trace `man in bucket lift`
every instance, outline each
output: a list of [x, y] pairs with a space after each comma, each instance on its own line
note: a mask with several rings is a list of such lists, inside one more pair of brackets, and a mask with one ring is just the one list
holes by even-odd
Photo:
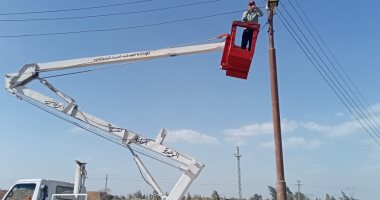
[[[243, 16], [241, 21], [246, 22], [251, 22], [258, 23], [258, 18], [262, 16], [263, 16], [263, 12], [256, 6], [255, 1], [251, 0], [249, 2], [247, 11], [244, 12]], [[253, 30], [247, 28], [247, 29], [244, 30], [242, 35], [241, 48], [245, 50], [248, 42], [248, 50], [251, 50], [251, 45], [253, 34]]]

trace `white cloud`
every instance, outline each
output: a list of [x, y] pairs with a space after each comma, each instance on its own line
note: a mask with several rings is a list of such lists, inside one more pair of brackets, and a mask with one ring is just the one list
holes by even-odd
[[369, 107], [371, 108], [368, 108], [369, 112], [372, 113], [373, 113], [374, 110], [374, 112], [379, 114], [380, 112], [380, 103], [376, 103], [378, 104], [375, 104]]
[[[290, 137], [283, 140], [283, 145], [284, 147], [299, 148], [312, 149], [316, 148], [320, 146], [320, 141], [318, 140], [309, 140], [305, 138], [301, 137]], [[259, 144], [260, 147], [267, 148], [274, 148], [274, 142], [273, 140], [268, 142], [263, 142]]]
[[287, 138], [286, 143], [287, 145], [296, 146], [303, 146], [307, 144], [305, 143], [307, 143], [305, 138], [301, 137], [289, 137], [291, 138]]
[[168, 135], [166, 137], [165, 141], [173, 143], [181, 141], [183, 141], [194, 144], [214, 144], [218, 143], [218, 139], [207, 135], [206, 134], [202, 134], [193, 130], [183, 129], [181, 130], [169, 131]]
[[273, 126], [271, 122], [266, 122], [268, 123], [259, 124], [255, 124], [244, 126], [240, 128], [234, 129], [229, 129], [225, 131], [226, 134], [232, 136], [252, 136], [256, 135], [265, 134], [273, 132]]
[[289, 133], [293, 132], [299, 128], [300, 128], [301, 123], [298, 122], [294, 120], [290, 120], [284, 119], [281, 122], [281, 129], [282, 133]]
[[274, 148], [274, 141], [269, 141], [271, 142], [263, 142], [259, 144], [260, 147], [269, 148]]
[[352, 120], [354, 121], [349, 121], [343, 122], [333, 125], [327, 125], [319, 124], [315, 122], [310, 122], [302, 123], [302, 125], [306, 130], [317, 133], [321, 133], [328, 137], [341, 137], [354, 134], [359, 132], [362, 128], [358, 121]]
[[245, 139], [259, 135], [272, 133], [273, 131], [273, 127], [272, 123], [266, 122], [268, 123], [258, 124], [253, 124], [241, 127], [242, 128], [232, 129], [228, 129], [224, 131], [224, 132], [226, 136], [225, 140], [231, 142], [232, 142], [238, 145], [242, 145], [245, 143]]
[[345, 122], [331, 127], [331, 130], [328, 131], [328, 136], [336, 137], [337, 136], [345, 136], [353, 134], [358, 132], [362, 128], [358, 122], [356, 121], [348, 121], [350, 122]]
[[310, 131], [323, 132], [327, 132], [332, 129], [331, 128], [330, 126], [322, 125], [315, 122], [311, 122], [313, 121], [310, 122], [302, 123], [302, 127], [303, 127], [308, 130]]
[[[362, 132], [362, 128], [358, 122], [354, 120], [350, 121], [343, 122], [333, 125], [327, 125], [318, 123], [313, 121], [305, 122], [300, 121], [283, 119], [281, 123], [282, 134], [288, 136], [293, 133], [312, 134], [317, 134], [324, 137], [328, 138], [343, 137], [354, 134]], [[239, 128], [233, 129], [228, 129], [224, 131], [225, 135], [225, 140], [233, 143], [239, 145], [243, 145], [253, 138], [258, 138], [265, 135], [273, 135], [273, 126], [272, 122], [267, 122], [263, 123], [259, 123], [243, 126]], [[288, 143], [288, 145], [292, 146], [296, 145], [301, 146], [307, 146], [312, 148], [316, 147], [320, 145], [318, 141], [304, 141], [300, 138], [290, 137]], [[265, 143], [260, 146], [268, 146], [269, 144]]]
[[289, 137], [291, 138], [287, 138], [284, 142], [285, 147], [286, 146], [293, 147], [304, 147], [308, 149], [316, 148], [320, 146], [320, 141], [318, 140], [309, 140], [305, 138], [301, 137]]
[[[258, 123], [244, 126], [239, 128], [233, 129], [228, 129], [224, 131], [225, 135], [226, 135], [225, 140], [231, 142], [232, 142], [238, 145], [242, 145], [246, 143], [247, 138], [251, 138], [256, 136], [269, 134], [273, 134], [273, 123], [271, 122], [267, 122], [260, 124]], [[291, 133], [295, 131], [299, 128], [301, 124], [295, 120], [291, 120], [283, 119], [281, 123], [281, 129], [282, 133]]]
[[328, 137], [342, 137], [354, 134], [359, 132], [362, 128], [358, 121], [353, 120], [355, 121], [348, 121], [333, 125], [325, 125], [319, 124], [315, 122], [310, 122], [302, 123], [302, 125], [306, 130], [317, 133], [321, 133]]

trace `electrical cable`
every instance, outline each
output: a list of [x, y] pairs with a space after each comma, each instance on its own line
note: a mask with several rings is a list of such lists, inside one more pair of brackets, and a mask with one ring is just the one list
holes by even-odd
[[[297, 10], [291, 2], [292, 1], [288, 0], [292, 7], [295, 11], [305, 27], [306, 27], [309, 33], [312, 37], [319, 48], [320, 50], [328, 60], [330, 64], [333, 68], [335, 72], [338, 76], [343, 82], [345, 86], [345, 87], [342, 86], [339, 81], [330, 70], [328, 71], [332, 74], [333, 74], [333, 78], [338, 82], [341, 88], [343, 88], [344, 92], [348, 95], [355, 106], [357, 111], [364, 115], [366, 119], [370, 122], [371, 126], [375, 128], [376, 131], [378, 136], [380, 137], [380, 133], [379, 128], [380, 126], [374, 118], [367, 110], [360, 99], [359, 100], [358, 96], [351, 88], [345, 79], [337, 69], [335, 65], [327, 55], [325, 51], [322, 48], [319, 43], [310, 30]], [[354, 95], [355, 99], [354, 99], [350, 96]], [[325, 64], [326, 68], [329, 69], [328, 66]], [[348, 91], [344, 88], [347, 87]], [[291, 15], [287, 12], [289, 16]], [[317, 52], [315, 49], [313, 50]], [[295, 22], [294, 19], [293, 22]], [[358, 104], [359, 102], [360, 106]]]
[[[287, 10], [285, 6], [283, 6], [283, 7], [288, 15], [296, 26], [299, 31], [303, 36], [305, 40], [306, 40], [313, 50], [314, 52], [322, 62], [324, 64], [325, 68], [324, 68], [320, 65], [319, 65], [326, 76], [328, 76], [330, 81], [332, 81], [333, 85], [336, 87], [339, 92], [353, 109], [367, 125], [374, 133], [376, 136], [380, 138], [380, 132], [378, 128], [374, 124], [371, 120], [372, 119], [377, 125], [377, 122], [373, 119], [372, 115], [368, 116], [368, 112], [364, 107], [364, 105], [361, 110], [357, 102], [353, 99], [350, 93], [343, 87], [341, 82], [339, 81], [331, 70], [321, 57], [314, 47], [307, 38], [299, 27], [298, 25], [290, 14]], [[324, 69], [327, 69], [327, 73]], [[359, 104], [363, 105], [362, 103]]]
[[62, 9], [52, 10], [34, 11], [18, 12], [0, 13], [0, 16], [15, 15], [21, 15], [34, 14], [51, 13], [64, 12], [77, 11], [95, 9], [104, 8], [115, 7], [124, 5], [128, 5], [132, 4], [148, 2], [152, 1], [154, 0], [138, 0], [140, 1], [135, 1], [122, 3], [105, 5], [96, 6], [86, 7], [76, 8]]
[[238, 11], [234, 11], [219, 13], [203, 16], [190, 18], [186, 18], [175, 20], [161, 22], [149, 24], [131, 26], [127, 27], [120, 27], [104, 29], [81, 30], [79, 31], [58, 32], [44, 33], [29, 34], [11, 35], [0, 35], [0, 38], [16, 38], [26, 37], [47, 36], [59, 35], [76, 34], [85, 33], [98, 32], [102, 32], [115, 31], [133, 29], [149, 27], [164, 25], [182, 22], [189, 21], [194, 21], [199, 20], [216, 17], [226, 15], [234, 14], [239, 12], [243, 12], [240, 10]]
[[21, 22], [40, 21], [48, 21], [63, 20], [82, 19], [93, 18], [106, 17], [115, 16], [126, 15], [143, 13], [160, 11], [173, 9], [186, 7], [204, 4], [210, 3], [214, 3], [222, 1], [223, 0], [209, 0], [207, 1], [203, 1], [173, 6], [160, 8], [150, 9], [137, 11], [125, 12], [117, 13], [105, 14], [91, 15], [81, 16], [65, 17], [45, 18], [38, 18], [18, 19], [0, 19], [0, 22]]
[[[378, 145], [380, 145], [379, 141], [374, 137], [368, 129], [363, 123], [355, 114], [349, 106], [344, 102], [342, 97], [339, 95], [338, 91], [340, 91], [338, 87], [334, 88], [332, 84], [336, 85], [334, 81], [331, 78], [321, 66], [321, 65], [316, 59], [298, 35], [294, 29], [282, 14], [279, 12], [285, 20], [280, 19], [284, 26], [298, 45], [309, 60], [313, 65], [318, 72], [333, 91], [337, 96], [339, 99], [345, 106], [370, 136]], [[374, 135], [378, 135], [376, 131], [377, 130], [372, 129], [374, 128], [368, 124], [368, 120], [366, 121], [363, 117], [362, 120], [366, 122], [366, 125], [376, 134]], [[290, 26], [294, 33], [292, 33], [288, 27], [289, 26]], [[333, 82], [329, 82], [325, 75], [332, 81]], [[313, 62], [313, 61], [310, 56], [314, 57], [313, 58], [316, 63]], [[321, 68], [317, 68], [316, 62], [319, 66]], [[295, 34], [298, 38], [298, 41], [294, 35]], [[283, 21], [286, 20], [287, 24], [287, 26], [285, 22]], [[308, 50], [309, 54], [305, 51]], [[297, 25], [295, 21], [294, 23]], [[358, 114], [362, 116], [360, 113]], [[301, 29], [300, 32], [302, 32]], [[306, 50], [304, 48], [305, 46]], [[355, 111], [357, 111], [356, 108]], [[323, 71], [324, 73], [321, 72]]]
[[[303, 9], [297, 0], [293, 0], [295, 1], [298, 7], [301, 11], [303, 15], [303, 17], [301, 17], [299, 13], [293, 4], [290, 0], [288, 0], [291, 5], [296, 12], [299, 17], [306, 28], [315, 41], [318, 46], [330, 63], [334, 68], [337, 73], [341, 78], [350, 91], [355, 97], [362, 107], [363, 110], [366, 110], [364, 104], [363, 106], [362, 100], [366, 104], [367, 108], [371, 110], [372, 113], [374, 113], [377, 120], [375, 120], [369, 112], [366, 113], [370, 115], [370, 117], [376, 124], [378, 128], [380, 125], [376, 121], [380, 121], [380, 117], [379, 116], [372, 108], [366, 99], [362, 94], [341, 64], [326, 43], [317, 30], [314, 26], [309, 17], [308, 17]], [[317, 42], [317, 40], [312, 33], [312, 32], [303, 20], [305, 17], [308, 22], [308, 23], [324, 46], [326, 48], [330, 55], [338, 65], [338, 66], [343, 73], [345, 78], [344, 79], [341, 74], [342, 73], [339, 73], [336, 66], [326, 54], [322, 47], [321, 48], [320, 42]], [[354, 92], [349, 85], [345, 80], [345, 79], [346, 78], [350, 84], [355, 90]]]
[[[310, 56], [306, 51], [302, 45], [300, 43], [295, 37], [283, 20], [281, 17], [280, 20], [283, 24], [292, 37], [296, 42], [311, 63], [322, 77], [329, 86], [331, 88], [338, 98], [344, 105], [359, 123], [365, 130], [370, 137], [380, 146], [380, 142], [374, 137], [368, 129], [362, 122], [355, 114], [352, 110], [337, 92], [336, 87], [335, 89], [331, 83], [330, 83], [322, 72], [314, 62], [317, 62], [319, 66], [320, 65], [317, 61], [313, 61]], [[293, 32], [295, 32], [293, 28], [290, 26], [293, 30]], [[315, 60], [315, 59], [316, 58], [311, 55], [314, 59]], [[306, 48], [309, 52], [310, 54], [310, 51]], [[279, 12], [280, 14], [281, 16], [281, 12]], [[302, 40], [301, 43], [303, 43]]]
[[[312, 54], [311, 55], [314, 59], [315, 61], [311, 58], [309, 54], [312, 53], [306, 47], [304, 48], [301, 44], [301, 43], [305, 46], [303, 42], [296, 33], [292, 26], [289, 23], [286, 19], [281, 13], [279, 10], [279, 14], [281, 15], [280, 20], [286, 29], [297, 44], [306, 56], [310, 62], [318, 72], [333, 91], [336, 95], [338, 98], [350, 112], [359, 123], [364, 129], [369, 136], [380, 146], [380, 142], [376, 139], [368, 129], [362, 122], [355, 114], [352, 110], [337, 92], [336, 88], [334, 88], [332, 84], [328, 81], [326, 76], [322, 73], [321, 69], [318, 67], [316, 63], [320, 64], [315, 58]], [[298, 36], [299, 39], [297, 40], [293, 33], [294, 32], [296, 36]], [[292, 31], [288, 28], [291, 27]], [[310, 52], [308, 54], [306, 51]]]
[[353, 109], [360, 117], [370, 128], [380, 139], [380, 132], [376, 126], [370, 121], [368, 116], [360, 109], [357, 103], [351, 96], [343, 86], [341, 82], [339, 81], [335, 75], [330, 69], [324, 60], [325, 59], [322, 59], [320, 55], [300, 28], [294, 19], [290, 14], [284, 5], [281, 2], [281, 4], [285, 10], [285, 11], [291, 19], [303, 37], [307, 42], [311, 48], [325, 67], [323, 69], [322, 65], [319, 65], [324, 73], [338, 90], [338, 91], [344, 98]]

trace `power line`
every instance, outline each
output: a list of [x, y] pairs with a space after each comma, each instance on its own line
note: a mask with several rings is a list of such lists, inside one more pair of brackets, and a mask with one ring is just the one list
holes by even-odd
[[35, 14], [50, 13], [65, 12], [76, 11], [87, 10], [103, 8], [115, 7], [124, 5], [128, 5], [132, 4], [148, 2], [152, 1], [154, 0], [141, 0], [137, 1], [127, 2], [124, 3], [112, 4], [96, 6], [87, 7], [75, 8], [62, 9], [52, 10], [33, 11], [18, 12], [0, 13], [0, 16], [15, 15], [20, 15]]
[[[330, 68], [322, 58], [314, 46], [305, 35], [289, 12], [288, 11], [284, 5], [283, 7], [288, 15], [295, 25], [303, 37], [307, 42], [320, 61], [321, 61], [324, 67], [324, 69], [321, 64], [320, 66], [323, 72], [327, 75], [329, 79], [338, 90], [338, 91], [353, 109], [360, 117], [380, 139], [380, 132], [376, 126], [375, 126], [371, 120], [370, 116], [367, 115], [369, 114], [362, 111], [366, 109], [365, 108], [361, 109], [358, 105], [357, 101], [354, 100], [351, 95], [343, 85], [336, 75], [332, 72]], [[337, 74], [339, 75], [338, 71]], [[324, 70], [326, 69], [327, 71]]]
[[[343, 67], [326, 43], [317, 30], [314, 26], [309, 17], [308, 17], [303, 9], [297, 0], [294, 0], [301, 11], [303, 15], [303, 17], [301, 17], [297, 10], [293, 5], [293, 3], [289, 0], [289, 2], [299, 17], [306, 28], [315, 41], [316, 43], [330, 63], [333, 67], [336, 72], [344, 82], [346, 86], [354, 96], [357, 101], [359, 101], [360, 104], [363, 110], [365, 110], [366, 112], [378, 127], [380, 127], [380, 125], [376, 121], [380, 121], [380, 117], [377, 114], [372, 108], [366, 99], [361, 93], [359, 89], [358, 89], [356, 85], [344, 69]], [[317, 40], [312, 33], [309, 28], [303, 20], [305, 17], [306, 19], [313, 30], [329, 53], [330, 55], [338, 65], [339, 69], [343, 72], [344, 77], [342, 77], [341, 73], [339, 73], [336, 66], [325, 52], [318, 41]], [[367, 112], [363, 104], [362, 101], [366, 104], [367, 108], [371, 110], [371, 111], [375, 116], [377, 120], [375, 120], [371, 113]], [[353, 91], [345, 79], [347, 79], [350, 84], [355, 90], [356, 91]]]
[[[327, 80], [326, 76], [322, 73], [321, 69], [316, 64], [320, 65], [320, 64], [310, 52], [310, 51], [305, 45], [302, 41], [297, 40], [297, 38], [293, 35], [295, 35], [300, 39], [299, 37], [293, 28], [286, 19], [282, 16], [281, 12], [278, 13], [285, 19], [279, 18], [282, 23], [294, 40], [306, 56], [310, 62], [322, 77], [328, 85], [331, 88], [338, 98], [344, 105], [354, 117], [360, 124], [375, 142], [380, 146], [380, 142], [374, 137], [368, 129], [359, 119], [352, 110], [342, 98], [338, 93], [336, 88], [333, 87], [332, 83]], [[287, 27], [289, 26], [292, 30], [292, 31]], [[313, 60], [311, 57], [314, 57], [314, 62]]]
[[204, 1], [179, 5], [167, 7], [152, 9], [143, 10], [137, 11], [126, 12], [114, 13], [107, 14], [89, 15], [81, 16], [65, 17], [45, 18], [35, 18], [15, 19], [0, 19], [0, 22], [20, 22], [41, 21], [50, 21], [63, 20], [84, 19], [92, 18], [107, 17], [114, 16], [127, 15], [143, 13], [160, 11], [173, 9], [187, 7], [204, 4], [219, 2], [223, 0], [207, 0], [209, 1]]
[[[372, 135], [368, 129], [371, 129], [373, 133], [379, 137], [378, 129], [375, 127], [371, 121], [369, 121], [369, 117], [365, 113], [359, 109], [357, 104], [355, 100], [351, 96], [342, 86], [338, 79], [335, 76], [328, 67], [324, 60], [320, 56], [308, 39], [299, 27], [288, 11], [287, 11], [285, 6], [283, 6], [286, 12], [290, 17], [300, 33], [302, 34], [304, 38], [308, 43], [314, 51], [314, 54], [313, 54], [294, 29], [293, 27], [281, 12], [279, 11], [280, 16], [285, 20], [280, 19], [286, 28], [298, 45], [308, 58], [309, 60], [317, 70], [326, 82], [350, 112], [355, 118], [362, 126], [373, 139], [380, 145], [376, 138]], [[325, 66], [324, 69], [318, 59], [313, 55], [316, 54], [319, 59]], [[298, 39], [294, 36], [295, 34]], [[355, 108], [353, 104], [357, 107]], [[292, 31], [289, 30], [292, 29]]]
[[13, 35], [0, 35], [0, 38], [17, 38], [28, 37], [45, 36], [62, 35], [75, 34], [86, 33], [99, 32], [103, 32], [116, 31], [133, 29], [149, 27], [164, 25], [182, 22], [187, 21], [194, 21], [199, 20], [216, 17], [220, 16], [233, 14], [242, 12], [242, 10], [238, 10], [240, 11], [234, 11], [219, 13], [204, 16], [189, 18], [180, 19], [176, 20], [161, 22], [149, 24], [140, 25], [125, 27], [120, 27], [104, 29], [81, 30], [79, 31], [58, 32], [44, 33], [27, 34]]
[[331, 83], [327, 78], [331, 79], [331, 77], [327, 75], [323, 68], [321, 68], [321, 65], [315, 57], [310, 51], [305, 44], [300, 38], [299, 36], [292, 26], [282, 14], [279, 9], [279, 13], [281, 17], [279, 18], [282, 23], [291, 36], [306, 56], [310, 62], [322, 77], [328, 85], [331, 88], [338, 98], [344, 105], [359, 123], [365, 130], [370, 137], [380, 146], [380, 142], [375, 138], [369, 130], [367, 126], [360, 120], [356, 114], [352, 111], [351, 106], [348, 105], [347, 102], [342, 99], [344, 98], [340, 96], [337, 90], [340, 89], [335, 86], [332, 85], [336, 82], [332, 81]]
[[[290, 0], [287, 1], [291, 4], [291, 5], [297, 14], [303, 24], [307, 29], [309, 33], [312, 37], [322, 53], [324, 54], [335, 71], [335, 72], [346, 87], [349, 90], [347, 90], [343, 87], [341, 83], [336, 77], [333, 72], [331, 72], [325, 61], [324, 64], [329, 71], [332, 75], [333, 77], [338, 83], [348, 97], [355, 106], [355, 110], [360, 113], [358, 114], [364, 115], [366, 120], [370, 123], [371, 127], [374, 127], [376, 135], [380, 138], [380, 132], [378, 128], [380, 127], [380, 126], [370, 113], [367, 110], [361, 101], [356, 94], [351, 88], [345, 79], [337, 69], [335, 65], [327, 55], [325, 51], [323, 49], [319, 44], [319, 43], [310, 30], [297, 10], [293, 5]], [[342, 67], [341, 69], [349, 80], [351, 80]], [[356, 100], [355, 100], [350, 96], [352, 95], [354, 96]], [[313, 49], [317, 54], [317, 52], [313, 47]], [[323, 59], [319, 57], [321, 61]], [[287, 9], [284, 6], [285, 10]], [[351, 81], [353, 85], [354, 85], [352, 81]]]

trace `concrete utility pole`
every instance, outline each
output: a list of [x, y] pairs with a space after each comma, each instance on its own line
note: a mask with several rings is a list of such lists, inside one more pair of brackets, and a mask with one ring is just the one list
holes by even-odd
[[300, 200], [300, 186], [303, 185], [299, 183], [302, 181], [298, 180], [297, 179], [297, 184], [296, 184], [298, 187], [298, 191], [297, 200]]
[[238, 176], [238, 196], [239, 198], [237, 199], [241, 200], [242, 198], [242, 194], [241, 179], [241, 172], [240, 163], [240, 159], [242, 156], [239, 151], [239, 147], [237, 145], [235, 156], [237, 159]]
[[276, 168], [277, 180], [276, 184], [277, 200], [286, 200], [286, 186], [284, 174], [283, 155], [282, 147], [281, 130], [279, 103], [278, 89], [277, 74], [276, 57], [274, 45], [274, 39], [273, 18], [275, 10], [278, 5], [279, 0], [268, 0], [268, 16], [269, 14], [268, 20], [269, 26], [268, 30], [269, 38], [269, 56], [271, 88], [272, 104], [273, 123], [274, 129], [275, 158], [276, 162]]
[[105, 185], [105, 197], [107, 198], [108, 182], [108, 174], [106, 174]]

